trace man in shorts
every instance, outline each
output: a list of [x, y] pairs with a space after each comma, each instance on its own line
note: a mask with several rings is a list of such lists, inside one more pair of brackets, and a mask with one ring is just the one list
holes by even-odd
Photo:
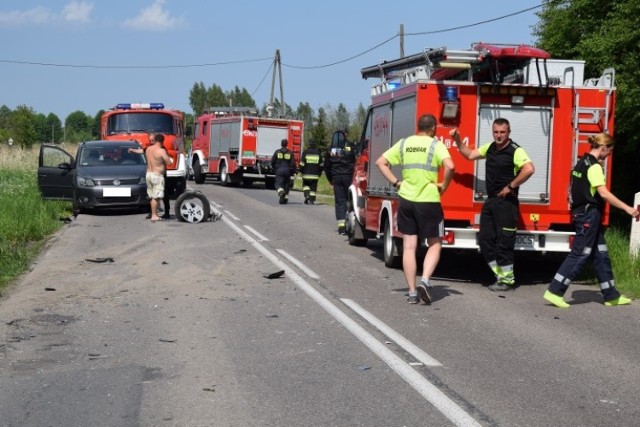
[[[436, 117], [428, 113], [419, 118], [417, 134], [400, 140], [378, 158], [376, 164], [383, 175], [397, 191], [399, 202], [397, 218], [398, 231], [403, 234], [403, 270], [409, 290], [408, 303], [417, 304], [421, 298], [427, 304], [431, 304], [430, 286], [429, 281], [440, 259], [441, 239], [444, 233], [444, 216], [440, 201], [440, 195], [445, 192], [454, 175], [454, 164], [445, 145], [434, 137], [437, 124]], [[424, 261], [421, 281], [416, 285], [416, 276], [417, 270], [416, 253], [419, 242], [424, 242], [428, 247]], [[392, 170], [391, 166], [402, 166], [402, 179], [397, 179]], [[439, 167], [444, 167], [443, 183], [438, 183]]]
[[[164, 176], [166, 171], [166, 166], [173, 163], [173, 159], [168, 154], [163, 145], [164, 139], [164, 135], [160, 134], [155, 134], [151, 139], [150, 144], [144, 151], [147, 163], [146, 181], [147, 185], [147, 194], [151, 200], [150, 205], [151, 209], [150, 218], [153, 223], [161, 219], [157, 213], [159, 202], [164, 198], [165, 186], [165, 180]], [[141, 150], [135, 149], [128, 149], [133, 152], [138, 152]]]

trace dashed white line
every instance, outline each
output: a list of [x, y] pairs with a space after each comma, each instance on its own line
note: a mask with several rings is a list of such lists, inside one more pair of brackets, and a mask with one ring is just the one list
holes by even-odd
[[308, 283], [285, 263], [229, 219], [223, 217], [222, 219], [227, 225], [238, 233], [277, 267], [283, 270], [292, 281], [313, 300], [339, 322], [375, 354], [379, 357], [407, 383], [412, 387], [455, 425], [461, 427], [482, 427], [479, 423], [439, 389], [387, 347], [370, 334], [362, 327], [334, 305], [312, 286]]
[[277, 249], [277, 251], [295, 265], [309, 277], [313, 279], [318, 280], [319, 276], [313, 271], [307, 267], [303, 263], [292, 256], [285, 251], [281, 249]]

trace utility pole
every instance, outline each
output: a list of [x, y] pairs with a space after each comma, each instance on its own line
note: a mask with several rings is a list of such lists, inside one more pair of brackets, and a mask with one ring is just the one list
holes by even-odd
[[280, 96], [280, 102], [281, 106], [280, 117], [284, 117], [286, 112], [283, 90], [282, 76], [281, 65], [280, 53], [279, 49], [276, 49], [273, 65], [273, 69], [271, 90], [270, 101], [269, 103], [271, 107], [273, 107], [276, 72], [279, 74]]
[[400, 43], [400, 58], [404, 58], [404, 25], [402, 24], [400, 24], [400, 31], [399, 35]]

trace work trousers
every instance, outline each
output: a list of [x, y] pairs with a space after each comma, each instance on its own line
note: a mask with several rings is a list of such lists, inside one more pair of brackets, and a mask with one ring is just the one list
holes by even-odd
[[302, 187], [305, 198], [315, 202], [319, 176], [315, 176], [305, 175], [302, 180]]
[[514, 274], [513, 270], [515, 241], [519, 211], [517, 199], [494, 197], [489, 197], [485, 202], [481, 211], [479, 237], [479, 244], [482, 255], [496, 276], [498, 281], [509, 285], [514, 285]]
[[597, 208], [592, 208], [583, 212], [572, 214], [576, 233], [571, 251], [560, 266], [549, 287], [550, 292], [556, 295], [563, 296], [572, 281], [578, 276], [585, 265], [590, 261], [592, 262], [604, 301], [617, 299], [620, 295], [615, 287], [611, 263], [604, 236], [604, 230], [601, 224], [601, 213]]
[[335, 211], [336, 220], [337, 220], [339, 224], [344, 224], [346, 217], [346, 205], [348, 194], [348, 190], [352, 180], [352, 175], [337, 175], [333, 177], [332, 182], [334, 191]]
[[287, 171], [286, 173], [282, 173], [276, 172], [275, 179], [275, 187], [277, 192], [279, 196], [282, 194], [286, 196], [289, 194], [291, 179], [291, 174]]

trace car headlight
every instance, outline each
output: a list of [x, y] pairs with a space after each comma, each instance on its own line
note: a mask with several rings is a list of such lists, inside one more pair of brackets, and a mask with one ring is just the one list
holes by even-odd
[[146, 185], [146, 177], [140, 177], [139, 181], [138, 182], [139, 185]]
[[94, 181], [92, 179], [79, 176], [77, 176], [77, 185], [80, 187], [93, 187], [96, 185]]

